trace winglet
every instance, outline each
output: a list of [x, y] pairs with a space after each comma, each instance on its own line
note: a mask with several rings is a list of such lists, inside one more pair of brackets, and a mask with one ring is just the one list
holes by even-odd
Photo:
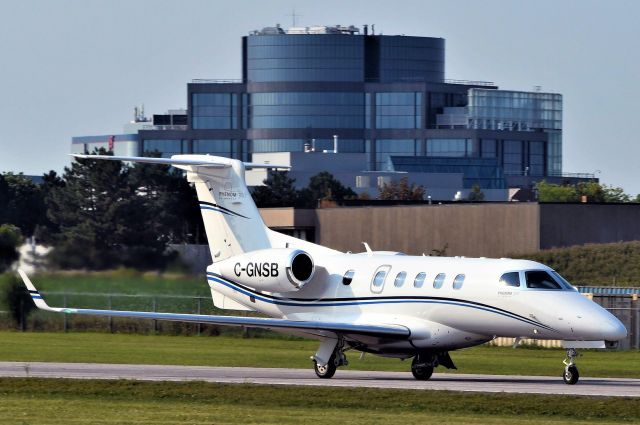
[[62, 310], [58, 309], [49, 307], [40, 294], [24, 271], [18, 268], [18, 272], [28, 290], [30, 295], [36, 306], [40, 309], [44, 310], [58, 312]]

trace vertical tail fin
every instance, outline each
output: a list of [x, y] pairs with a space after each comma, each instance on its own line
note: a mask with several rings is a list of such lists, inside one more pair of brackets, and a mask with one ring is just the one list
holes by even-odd
[[[187, 171], [188, 181], [194, 183], [200, 203], [200, 207], [213, 261], [216, 262], [246, 252], [271, 247], [267, 228], [262, 219], [245, 183], [244, 176], [245, 167], [241, 161], [226, 158], [205, 156], [206, 159], [227, 165], [221, 168], [202, 166], [176, 166]], [[188, 156], [196, 159], [201, 156]]]

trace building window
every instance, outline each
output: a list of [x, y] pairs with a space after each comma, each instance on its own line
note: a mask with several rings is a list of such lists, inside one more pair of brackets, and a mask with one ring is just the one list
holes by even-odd
[[545, 159], [544, 142], [538, 141], [529, 142], [529, 175], [536, 176], [543, 176], [545, 169]]
[[473, 156], [473, 143], [472, 139], [427, 139], [427, 150], [426, 155], [432, 157], [469, 157]]
[[376, 128], [422, 128], [422, 93], [418, 92], [392, 92], [390, 93], [376, 93]]
[[193, 153], [202, 154], [210, 154], [218, 156], [232, 157], [232, 141], [228, 139], [198, 139], [193, 141]]
[[497, 158], [497, 141], [494, 139], [481, 139], [481, 154], [482, 158]]
[[503, 165], [505, 174], [512, 175], [522, 175], [524, 171], [523, 166], [523, 160], [522, 141], [514, 140], [505, 140], [503, 143]]
[[255, 82], [288, 81], [364, 81], [364, 49], [362, 37], [326, 34], [320, 35], [297, 35], [263, 35], [247, 37], [247, 76], [249, 81]]
[[454, 290], [458, 290], [462, 288], [465, 279], [465, 275], [463, 274], [458, 274], [454, 279], [453, 284], [453, 288]]
[[417, 141], [412, 139], [382, 139], [376, 141], [376, 159], [375, 170], [382, 171], [393, 171], [393, 165], [391, 161], [391, 156], [417, 156]]
[[[312, 142], [305, 139], [256, 139], [252, 141], [251, 153], [274, 152], [303, 152], [306, 143], [311, 143], [317, 153], [326, 150], [333, 150], [334, 143], [332, 139], [316, 139]], [[338, 139], [338, 152], [343, 153], [362, 153], [366, 150], [364, 140], [354, 139]]]
[[238, 128], [235, 110], [236, 108], [238, 95], [233, 93], [192, 93], [192, 110], [190, 111], [192, 118], [192, 128], [197, 129], [227, 129]]
[[422, 272], [415, 277], [415, 278], [413, 286], [416, 288], [420, 288], [422, 287], [426, 277], [426, 273]]
[[329, 128], [333, 129], [346, 128], [364, 128], [365, 122], [365, 95], [361, 92], [278, 92], [274, 93], [254, 93], [249, 96], [249, 105], [250, 128]]
[[342, 284], [345, 285], [350, 285], [353, 279], [355, 272], [354, 270], [348, 270], [344, 275], [342, 279]]
[[433, 287], [436, 289], [440, 289], [442, 287], [445, 280], [446, 275], [443, 273], [439, 273], [435, 278], [433, 283]]
[[156, 151], [160, 153], [163, 158], [168, 158], [172, 156], [177, 154], [188, 153], [188, 150], [183, 150], [185, 147], [181, 139], [147, 139], [142, 141], [142, 147], [143, 155], [148, 155], [148, 154]]
[[394, 281], [394, 286], [396, 287], [400, 287], [403, 285], [406, 278], [407, 273], [403, 271], [403, 272], [398, 273]]
[[[545, 154], [546, 172], [551, 176], [562, 172], [562, 95], [556, 93], [526, 92], [473, 88], [468, 91], [469, 104], [467, 109], [471, 128], [495, 130], [530, 131], [542, 131], [548, 135], [548, 144]], [[518, 171], [522, 173], [522, 167]]]

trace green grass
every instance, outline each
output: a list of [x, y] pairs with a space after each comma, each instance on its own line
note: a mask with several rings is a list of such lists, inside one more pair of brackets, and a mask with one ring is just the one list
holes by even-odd
[[[311, 368], [309, 357], [318, 348], [318, 342], [298, 339], [247, 338], [225, 336], [211, 337], [161, 336], [97, 333], [36, 333], [0, 332], [0, 361], [37, 361], [154, 364]], [[438, 372], [561, 376], [564, 351], [557, 349], [513, 348], [481, 346], [450, 353], [459, 370], [454, 372], [438, 367]], [[578, 361], [582, 377], [631, 377], [640, 378], [640, 353], [636, 351], [609, 351], [585, 350]], [[358, 352], [347, 352], [351, 364], [344, 369], [398, 371], [409, 371], [411, 362], [368, 355], [361, 361]]]
[[158, 423], [163, 424], [187, 423], [244, 424], [317, 424], [334, 423], [367, 424], [378, 423], [407, 425], [412, 424], [451, 423], [474, 424], [494, 423], [505, 424], [536, 424], [615, 423], [640, 421], [640, 403], [634, 398], [604, 398], [495, 394], [472, 394], [436, 391], [264, 386], [213, 384], [197, 382], [182, 383], [166, 382], [100, 381], [28, 379], [0, 379], [0, 424], [67, 424], [71, 423], [126, 424]]

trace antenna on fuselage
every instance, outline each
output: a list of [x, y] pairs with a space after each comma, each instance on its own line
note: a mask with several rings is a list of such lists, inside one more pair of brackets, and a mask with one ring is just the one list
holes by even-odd
[[366, 251], [370, 257], [373, 253], [370, 247], [367, 242], [362, 242], [365, 247]]

